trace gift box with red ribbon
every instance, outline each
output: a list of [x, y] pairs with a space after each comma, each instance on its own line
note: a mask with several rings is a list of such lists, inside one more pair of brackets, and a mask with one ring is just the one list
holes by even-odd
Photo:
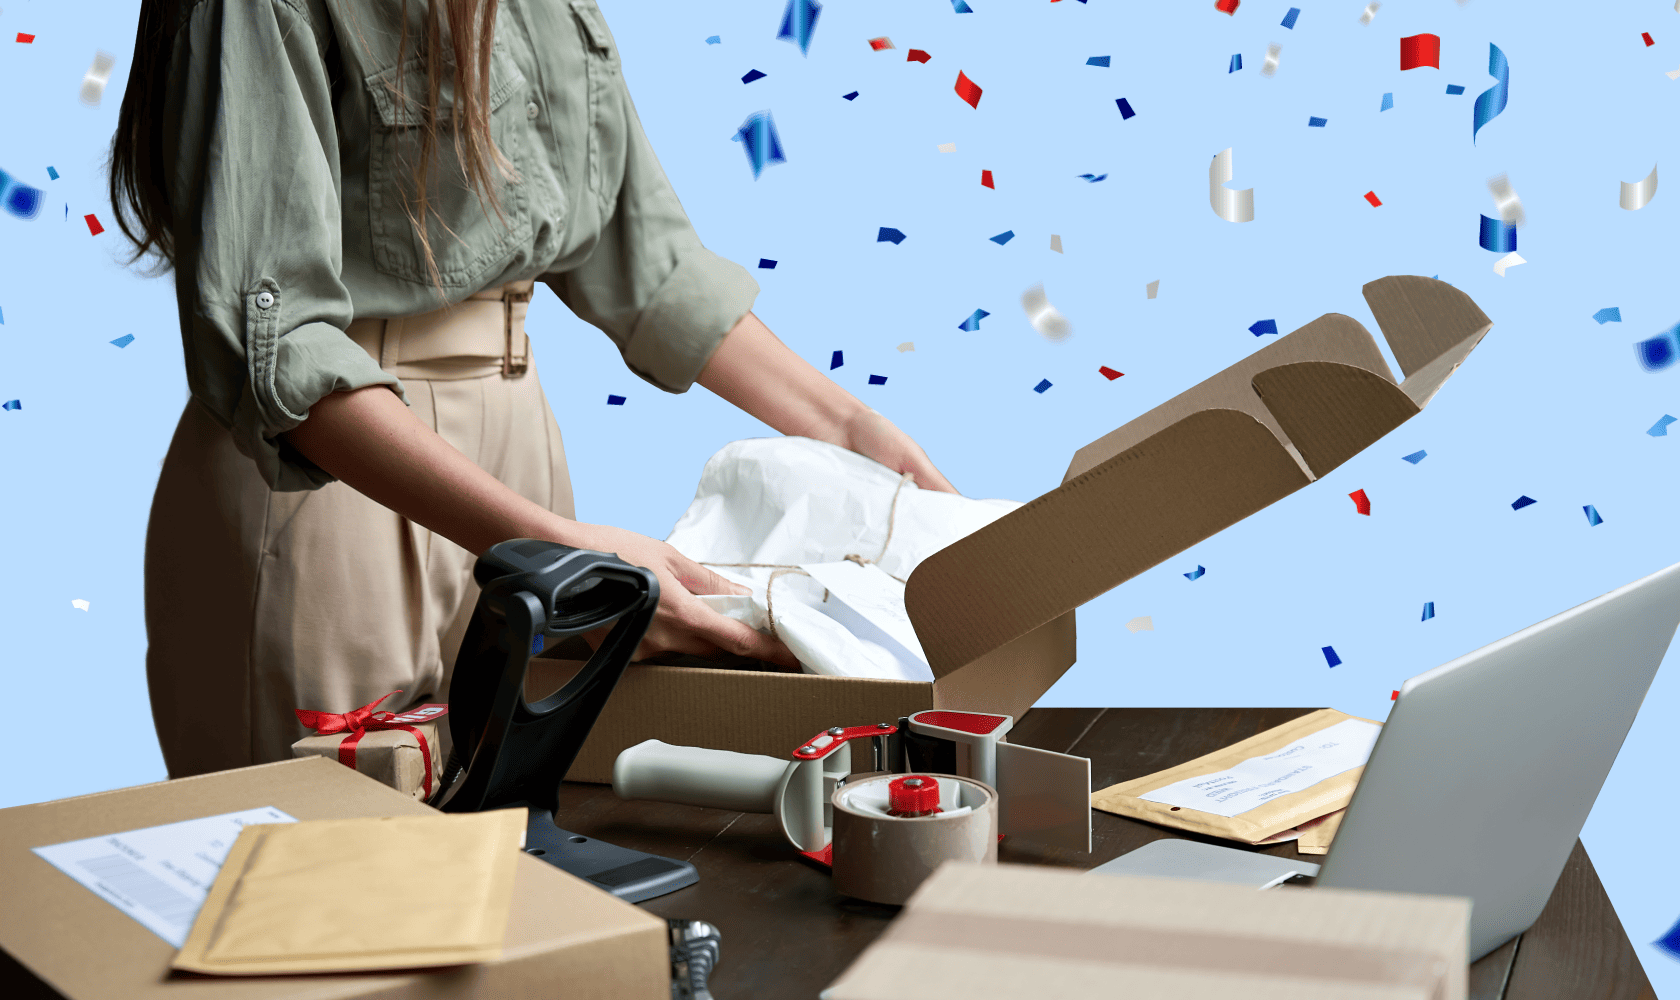
[[293, 743], [294, 757], [326, 756], [423, 802], [436, 790], [447, 749], [445, 728], [440, 724], [448, 712], [445, 704], [422, 704], [399, 714], [375, 709], [380, 703], [401, 691], [395, 691], [348, 713], [296, 710], [298, 720], [316, 733]]

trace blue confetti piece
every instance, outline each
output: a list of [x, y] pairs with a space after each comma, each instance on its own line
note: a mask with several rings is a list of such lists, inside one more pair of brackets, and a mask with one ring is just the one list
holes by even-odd
[[1479, 243], [1482, 248], [1493, 252], [1508, 253], [1517, 250], [1517, 231], [1515, 226], [1500, 219], [1494, 219], [1484, 215], [1480, 215]]
[[123, 348], [135, 340], [134, 334], [126, 334], [109, 342], [115, 346]]
[[1403, 460], [1415, 465], [1422, 461], [1428, 455], [1424, 449], [1404, 456], [1402, 456]]
[[1392, 109], [1394, 106], [1393, 96], [1392, 92], [1385, 92], [1383, 96], [1379, 112]]
[[1016, 235], [1012, 231], [1006, 231], [988, 239], [1000, 245], [1006, 244]]
[[873, 374], [869, 376], [869, 385], [885, 385], [887, 381], [887, 376], [873, 375]]
[[626, 397], [613, 394], [609, 394], [607, 401], [609, 405], [623, 406], [626, 401]]
[[853, 91], [847, 94], [842, 95], [844, 99], [851, 101], [855, 100], [859, 95], [859, 91]]
[[1480, 129], [1501, 113], [1508, 106], [1509, 72], [1507, 59], [1498, 47], [1490, 43], [1490, 50], [1488, 74], [1496, 78], [1496, 84], [1477, 97], [1473, 111], [1473, 145]]
[[705, 41], [707, 45], [713, 45], [720, 44], [721, 42], [720, 36], [716, 35], [708, 36]]
[[767, 164], [786, 163], [786, 158], [770, 112], [767, 110], [751, 114], [733, 137], [733, 141], [742, 142], [756, 179]]
[[1656, 372], [1672, 366], [1680, 356], [1680, 323], [1675, 326], [1652, 338], [1640, 342], [1634, 345], [1639, 363], [1646, 372]]
[[843, 365], [843, 352], [839, 350], [832, 351], [830, 370], [837, 369]]
[[747, 84], [766, 77], [767, 74], [752, 68], [752, 70], [742, 76], [742, 83]]
[[3, 316], [3, 311], [0, 311], [0, 325], [4, 325]]
[[1652, 943], [1662, 949], [1672, 957], [1680, 960], [1680, 920], [1675, 925], [1667, 934]]
[[1332, 646], [1324, 646], [1321, 650], [1331, 668], [1341, 664], [1342, 660], [1336, 653]]
[[1447, 85], [1445, 93], [1449, 95], [1462, 95], [1465, 91], [1465, 87], [1458, 85]]
[[1077, 175], [1080, 179], [1085, 179], [1088, 183], [1093, 183], [1101, 181], [1107, 178], [1108, 174], [1095, 175], [1088, 173]]
[[[7, 212], [18, 218], [27, 220], [36, 217], [44, 197], [44, 192], [20, 182], [0, 170], [0, 202]], [[66, 219], [68, 214], [68, 208], [66, 204]]]
[[60, 176], [54, 167], [48, 165], [47, 171], [51, 180], [57, 180]]
[[758, 265], [759, 269], [775, 269], [778, 262], [772, 259], [760, 258]]
[[1434, 602], [1424, 602], [1421, 621], [1426, 621], [1435, 618], [1435, 609]]
[[1592, 318], [1601, 325], [1611, 322], [1621, 322], [1622, 320], [1618, 307], [1607, 307], [1599, 310], [1593, 314]]
[[1228, 75], [1242, 69], [1242, 58], [1240, 54], [1233, 54], [1230, 59], [1228, 71]]
[[1274, 335], [1278, 333], [1278, 329], [1274, 318], [1257, 321], [1247, 329], [1257, 337], [1270, 334]]
[[991, 314], [984, 309], [976, 309], [968, 318], [959, 325], [959, 329], [971, 332], [979, 331], [980, 327], [980, 321]]
[[963, 0], [952, 0], [954, 11], [959, 14], [973, 13], [972, 8]]
[[7, 410], [21, 410], [21, 403], [19, 399], [14, 399], [1, 404], [0, 405], [0, 409]]
[[530, 653], [534, 656], [542, 652], [543, 648], [543, 636], [538, 633], [533, 639]]
[[1091, 66], [1110, 67], [1110, 62], [1111, 56], [1095, 56], [1088, 58], [1086, 65]]
[[895, 228], [887, 227], [880, 227], [878, 231], [877, 242], [891, 242], [896, 245], [902, 243], [906, 238], [905, 234]]
[[1186, 578], [1191, 581], [1195, 581], [1205, 574], [1205, 567], [1198, 565], [1195, 571], [1182, 574]]
[[776, 38], [780, 40], [796, 41], [803, 53], [807, 55], [816, 23], [823, 6], [816, 0], [789, 0]]
[[1053, 385], [1048, 379], [1043, 380], [1034, 387], [1034, 392], [1042, 394], [1049, 388]]
[[1310, 127], [1325, 127], [1327, 124], [1327, 119], [1310, 115], [1308, 125]]
[[1602, 518], [1596, 510], [1595, 505], [1583, 505], [1583, 511], [1590, 526], [1597, 526], [1604, 523]]
[[1535, 504], [1537, 501], [1525, 495], [1521, 495], [1517, 500], [1512, 502], [1511, 507], [1514, 510], [1520, 510], [1527, 506]]
[[1124, 98], [1116, 99], [1117, 106], [1122, 116], [1123, 120], [1128, 120], [1136, 114], [1130, 105], [1128, 100]]
[[1293, 30], [1297, 19], [1301, 11], [1299, 8], [1291, 7], [1286, 14], [1281, 23], [1281, 25], [1287, 29]]
[[1665, 414], [1647, 431], [1648, 435], [1655, 437], [1666, 436], [1668, 435], [1667, 427], [1676, 422], [1676, 418], [1670, 415]]

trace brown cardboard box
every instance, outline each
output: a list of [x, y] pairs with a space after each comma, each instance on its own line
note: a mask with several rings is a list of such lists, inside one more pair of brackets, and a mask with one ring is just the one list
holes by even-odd
[[[1022, 715], [1075, 661], [1075, 608], [1323, 476], [1418, 413], [1493, 324], [1466, 294], [1445, 283], [1419, 276], [1389, 276], [1364, 285], [1363, 292], [1406, 378], [1397, 384], [1368, 330], [1346, 315], [1326, 314], [1076, 452], [1061, 486], [927, 558], [909, 577], [905, 604], [936, 679], [933, 683], [681, 666], [631, 665], [567, 775], [571, 780], [609, 782], [617, 753], [646, 739], [782, 757], [827, 727], [880, 723], [932, 707]], [[532, 662], [526, 697], [545, 696], [577, 672], [576, 662], [540, 658]]]
[[1176, 1000], [1346, 1000], [1463, 1000], [1467, 995], [1470, 900], [1456, 897], [1285, 887], [1263, 892], [1240, 886], [1180, 880], [1117, 877], [1022, 865], [985, 865], [951, 862], [925, 881], [891, 925], [822, 995], [823, 1000], [898, 1000], [903, 997], [946, 996], [977, 1000], [1106, 1000], [1113, 997], [1172, 997]]
[[[426, 801], [437, 789], [448, 753], [447, 705], [423, 704], [391, 718], [388, 722], [410, 726], [415, 732], [404, 729], [373, 729], [366, 731], [354, 745], [354, 769], [415, 799]], [[349, 734], [337, 732], [328, 734], [307, 736], [291, 745], [295, 758], [319, 756], [345, 764], [343, 746]], [[420, 737], [424, 738], [427, 754], [422, 754]], [[430, 757], [429, 771], [426, 756]]]
[[[235, 980], [170, 974], [175, 948], [33, 853], [30, 848], [263, 806], [274, 806], [301, 820], [427, 814], [430, 808], [328, 759], [311, 757], [0, 811], [0, 945], [10, 960], [0, 963], [0, 992], [7, 996], [89, 998], [209, 997], [256, 1000], [366, 998], [510, 997], [563, 994], [569, 998], [669, 1000], [670, 979], [666, 923], [522, 852], [518, 857], [513, 902], [500, 960], [451, 968], [387, 974], [276, 976]], [[342, 898], [321, 901], [322, 906], [354, 907], [375, 921], [382, 907], [402, 906], [405, 894], [426, 892], [425, 872], [417, 872], [407, 885], [345, 886]]]

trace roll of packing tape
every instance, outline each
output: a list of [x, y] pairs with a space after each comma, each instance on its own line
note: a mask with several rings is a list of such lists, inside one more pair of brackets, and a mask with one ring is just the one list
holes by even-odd
[[921, 817], [898, 817], [888, 813], [888, 784], [902, 775], [881, 775], [842, 785], [833, 792], [832, 867], [835, 890], [849, 896], [880, 903], [902, 904], [941, 863], [953, 860], [996, 863], [998, 836], [997, 795], [991, 787], [972, 779], [949, 775], [927, 776], [939, 783], [941, 812]]

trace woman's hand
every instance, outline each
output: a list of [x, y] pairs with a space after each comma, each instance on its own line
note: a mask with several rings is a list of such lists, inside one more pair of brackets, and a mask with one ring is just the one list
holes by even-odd
[[[696, 598], [697, 594], [748, 594], [750, 589], [732, 582], [688, 558], [667, 543], [612, 526], [578, 524], [588, 549], [613, 553], [626, 562], [652, 570], [660, 582], [660, 597], [655, 616], [633, 658], [639, 660], [667, 651], [709, 657], [726, 653], [768, 661], [796, 670], [799, 662], [781, 641], [715, 611]], [[610, 630], [610, 626], [584, 636], [597, 649]]]
[[872, 410], [863, 410], [841, 425], [836, 443], [854, 452], [874, 460], [899, 473], [912, 472], [916, 483], [920, 488], [953, 493], [958, 492], [930, 461], [923, 450], [904, 432], [891, 423], [886, 417]]

